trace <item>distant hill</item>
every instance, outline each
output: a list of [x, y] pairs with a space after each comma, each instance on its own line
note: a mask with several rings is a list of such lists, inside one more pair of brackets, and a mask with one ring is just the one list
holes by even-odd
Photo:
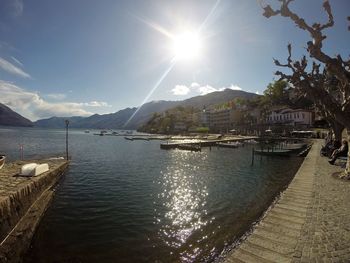
[[80, 121], [86, 118], [78, 116], [74, 116], [72, 117], [53, 117], [46, 119], [42, 119], [35, 122], [34, 121], [34, 125], [37, 127], [48, 128], [64, 128], [65, 126], [65, 120], [69, 120], [70, 127], [71, 126], [73, 126]]
[[5, 105], [0, 103], [0, 125], [9, 126], [29, 127], [33, 126], [33, 123], [29, 120], [25, 118], [11, 109]]
[[[217, 104], [229, 101], [235, 98], [251, 99], [258, 96], [257, 94], [236, 90], [226, 89], [223, 91], [219, 91], [200, 96], [193, 97], [182, 101], [166, 101], [162, 100], [149, 102], [142, 105], [130, 122], [125, 127], [124, 125], [135, 112], [138, 108], [127, 108], [114, 113], [98, 115], [100, 114], [95, 114], [89, 117], [71, 117], [70, 127], [75, 128], [85, 128], [108, 129], [135, 129], [146, 123], [155, 112], [159, 113], [177, 106], [188, 106], [196, 108], [203, 108], [203, 107]], [[53, 117], [48, 119], [38, 120], [33, 124], [38, 127], [55, 128], [64, 127], [64, 120], [68, 118]]]
[[113, 129], [122, 128], [123, 126], [130, 117], [136, 110], [136, 108], [126, 108], [115, 113], [99, 115], [100, 114], [95, 114], [80, 121], [73, 126], [71, 127], [80, 128], [87, 128], [108, 129]]
[[241, 98], [249, 100], [258, 96], [260, 95], [239, 90], [225, 89], [226, 90], [213, 92], [205, 95], [193, 97], [185, 100], [181, 102], [180, 106], [191, 106], [197, 108], [202, 108], [205, 106], [213, 105], [218, 104], [232, 100], [236, 98]]

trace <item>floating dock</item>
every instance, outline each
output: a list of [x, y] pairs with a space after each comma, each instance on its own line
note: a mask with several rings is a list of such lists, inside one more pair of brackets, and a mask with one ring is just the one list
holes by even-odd
[[[4, 167], [0, 170], [0, 243], [0, 262], [21, 262], [22, 258], [29, 247], [33, 235], [41, 219], [53, 196], [53, 188], [67, 169], [69, 161], [63, 160], [52, 160], [47, 160], [18, 161], [10, 163], [6, 163]], [[49, 171], [35, 177], [23, 177], [18, 175], [22, 165], [33, 162], [38, 163], [48, 163], [49, 167]]]
[[216, 143], [221, 143], [236, 142], [256, 139], [259, 138], [255, 136], [253, 137], [237, 137], [221, 139], [209, 140], [194, 140], [188, 141], [164, 143], [160, 144], [160, 148], [168, 150], [169, 149], [175, 149], [181, 147], [181, 145], [198, 145], [201, 147], [205, 147], [216, 146]]

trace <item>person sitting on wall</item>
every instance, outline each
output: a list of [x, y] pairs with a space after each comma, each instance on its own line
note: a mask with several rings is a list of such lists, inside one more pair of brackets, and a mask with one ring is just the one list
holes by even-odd
[[338, 157], [347, 157], [348, 153], [348, 143], [345, 139], [344, 141], [343, 139], [341, 147], [338, 149], [334, 150], [331, 156], [331, 160], [329, 160], [329, 163], [333, 165], [335, 161]]
[[331, 140], [327, 142], [326, 145], [321, 148], [321, 154], [330, 158], [334, 151], [335, 150], [341, 147], [341, 143], [337, 140]]

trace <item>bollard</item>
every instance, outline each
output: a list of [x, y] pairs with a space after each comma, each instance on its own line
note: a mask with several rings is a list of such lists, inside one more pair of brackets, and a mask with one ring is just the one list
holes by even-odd
[[68, 145], [68, 130], [69, 120], [65, 120], [66, 130], [66, 158], [67, 162], [69, 158]]

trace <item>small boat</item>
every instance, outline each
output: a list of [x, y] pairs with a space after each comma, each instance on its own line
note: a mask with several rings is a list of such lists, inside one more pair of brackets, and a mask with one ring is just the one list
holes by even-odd
[[253, 139], [249, 139], [251, 140], [246, 140], [245, 143], [252, 144], [258, 144], [259, 142]]
[[0, 169], [4, 166], [6, 157], [5, 155], [0, 155]]
[[230, 143], [218, 142], [215, 144], [219, 147], [228, 148], [237, 148], [240, 146], [234, 143]]
[[215, 144], [219, 147], [228, 148], [238, 148], [239, 146], [235, 144], [231, 143], [218, 142]]
[[135, 136], [131, 138], [134, 140], [145, 140], [149, 141], [149, 137], [145, 136], [141, 136], [137, 137]]
[[88, 130], [83, 131], [86, 133], [90, 133], [90, 131]]
[[47, 163], [40, 164], [34, 163], [30, 163], [22, 166], [21, 169], [20, 176], [37, 176], [45, 172], [49, 171], [49, 167]]
[[177, 147], [178, 149], [192, 151], [201, 151], [201, 146], [198, 144], [179, 144]]
[[124, 139], [132, 141], [135, 140], [131, 137], [124, 137]]
[[258, 150], [254, 150], [254, 153], [259, 155], [272, 156], [291, 156], [293, 152], [292, 150], [284, 149], [256, 149]]

